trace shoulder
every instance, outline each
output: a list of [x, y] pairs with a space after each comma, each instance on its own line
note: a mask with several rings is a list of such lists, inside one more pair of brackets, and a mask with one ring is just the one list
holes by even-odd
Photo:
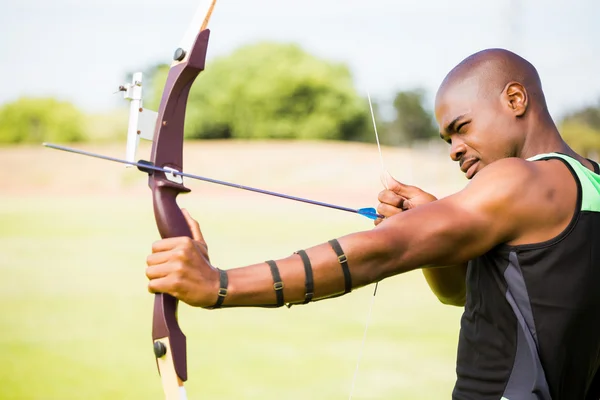
[[553, 180], [561, 180], [572, 183], [572, 187], [576, 188], [573, 179], [564, 179], [570, 173], [561, 161], [535, 162], [513, 158], [496, 161], [480, 170], [466, 187], [457, 193], [393, 216], [376, 227], [375, 232], [381, 232], [385, 248], [390, 250], [392, 259], [404, 259], [409, 265], [442, 265], [446, 263], [457, 264], [473, 259], [502, 244], [516, 244], [540, 242], [556, 235], [567, 225], [573, 213], [577, 190], [561, 190]]
[[574, 177], [563, 160], [553, 159], [546, 161], [530, 161], [519, 158], [506, 158], [494, 162], [482, 169], [463, 190], [471, 194], [481, 193], [499, 201], [510, 198], [515, 202], [526, 202], [540, 196], [545, 197], [559, 190], [576, 189]]
[[518, 158], [505, 158], [491, 163], [477, 173], [465, 188], [455, 195], [461, 201], [471, 202], [475, 206], [492, 207], [498, 212], [504, 209], [509, 209], [516, 203], [520, 202], [534, 191], [539, 189], [539, 185], [546, 181], [543, 177], [544, 173], [536, 163]]
[[516, 243], [548, 239], [565, 227], [573, 216], [577, 200], [577, 185], [575, 179], [567, 166], [560, 159], [544, 161], [530, 161], [518, 158], [507, 158], [496, 161], [482, 169], [463, 190], [460, 196], [466, 202], [474, 201], [473, 207], [487, 210], [489, 214], [494, 216], [494, 223], [503, 226], [502, 230], [507, 234], [506, 241]]
[[474, 187], [479, 190], [483, 189], [489, 186], [501, 189], [497, 185], [501, 183], [505, 191], [509, 192], [522, 189], [524, 184], [532, 183], [539, 179], [541, 172], [536, 163], [519, 158], [505, 158], [496, 161], [485, 167], [475, 176], [467, 187], [467, 189]]

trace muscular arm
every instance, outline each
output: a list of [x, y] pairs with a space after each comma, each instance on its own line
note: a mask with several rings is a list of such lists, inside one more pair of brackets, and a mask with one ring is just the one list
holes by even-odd
[[[462, 265], [441, 267], [432, 267], [422, 266], [421, 270], [431, 290], [443, 304], [460, 306], [464, 306], [466, 298], [466, 274], [467, 264]], [[380, 192], [378, 196], [380, 203], [377, 209], [378, 213], [388, 218], [403, 212], [438, 200], [436, 197], [418, 187], [404, 184], [389, 176], [388, 177], [386, 189]], [[375, 221], [375, 225], [379, 225], [384, 219], [379, 219]]]
[[[399, 214], [387, 219], [372, 230], [354, 233], [338, 239], [348, 258], [354, 289], [388, 277], [416, 269], [422, 266], [440, 267], [448, 265], [464, 265], [467, 261], [480, 255], [497, 245], [517, 238], [532, 213], [530, 207], [523, 204], [531, 202], [530, 196], [523, 196], [523, 191], [532, 186], [535, 180], [530, 167], [522, 160], [509, 160], [490, 166], [477, 175], [465, 189], [453, 195]], [[274, 304], [273, 281], [268, 267], [262, 263], [229, 271], [231, 291], [224, 302], [228, 305]], [[306, 250], [313, 267], [316, 298], [329, 296], [343, 291], [342, 273], [335, 254], [328, 244], [322, 244]], [[285, 287], [284, 292], [286, 302], [300, 302], [304, 297], [304, 271], [299, 256], [294, 255], [277, 261]], [[462, 299], [451, 298], [455, 303]], [[436, 279], [444, 275], [437, 274]]]
[[[388, 218], [371, 230], [347, 235], [338, 239], [347, 258], [354, 289], [389, 277], [426, 266], [430, 268], [448, 265], [461, 265], [502, 243], [516, 244], [549, 239], [564, 229], [572, 216], [576, 199], [576, 186], [570, 174], [559, 161], [532, 163], [518, 159], [504, 159], [491, 164], [477, 174], [467, 187], [454, 195], [411, 209]], [[168, 293], [192, 305], [206, 307], [215, 303], [219, 286], [219, 273], [210, 265], [205, 245], [197, 226], [196, 241], [186, 238], [165, 239], [156, 243], [148, 260], [147, 275], [150, 279], [149, 291]], [[266, 262], [228, 270], [229, 289], [223, 304], [227, 306], [249, 306], [275, 304], [275, 294], [271, 272]], [[314, 298], [327, 297], [344, 291], [344, 281], [342, 271], [334, 250], [326, 243], [305, 249], [311, 261], [314, 278]], [[284, 301], [294, 303], [304, 301], [305, 275], [303, 263], [297, 254], [277, 261], [284, 288]], [[458, 297], [448, 299], [458, 302]]]

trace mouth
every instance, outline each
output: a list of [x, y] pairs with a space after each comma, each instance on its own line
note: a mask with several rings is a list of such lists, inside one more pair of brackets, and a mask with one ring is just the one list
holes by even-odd
[[466, 175], [466, 179], [470, 179], [474, 176], [479, 165], [479, 160], [478, 160], [474, 158], [468, 160], [461, 165], [461, 169]]

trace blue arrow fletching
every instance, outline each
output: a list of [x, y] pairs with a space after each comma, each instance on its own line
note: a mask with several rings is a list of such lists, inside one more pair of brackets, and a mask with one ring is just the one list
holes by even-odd
[[361, 208], [357, 210], [358, 214], [362, 215], [370, 219], [375, 220], [378, 218], [383, 218], [383, 216], [382, 216], [377, 213], [375, 208], [374, 208], [368, 207], [370, 208]]

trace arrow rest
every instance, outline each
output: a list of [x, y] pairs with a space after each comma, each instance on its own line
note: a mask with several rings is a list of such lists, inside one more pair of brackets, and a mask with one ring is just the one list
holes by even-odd
[[137, 165], [136, 165], [138, 170], [146, 173], [151, 176], [154, 172], [154, 170], [147, 167], [154, 167], [154, 165], [152, 162], [144, 160], [138, 160]]

